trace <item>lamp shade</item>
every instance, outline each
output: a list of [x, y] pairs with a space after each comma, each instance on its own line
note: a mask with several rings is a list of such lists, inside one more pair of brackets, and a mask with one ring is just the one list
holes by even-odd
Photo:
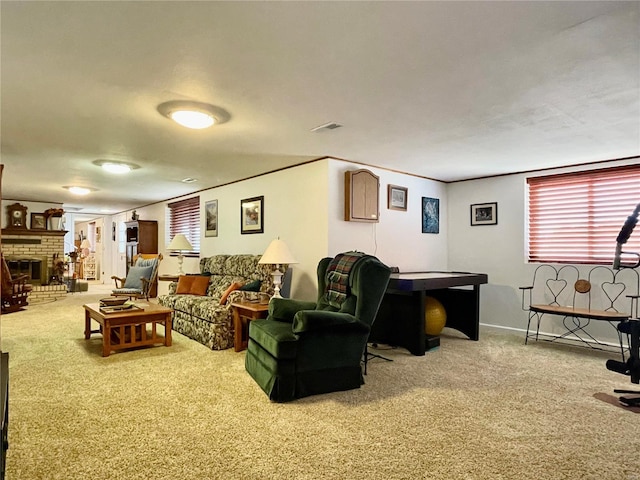
[[278, 238], [272, 241], [264, 253], [258, 263], [261, 264], [293, 264], [298, 263], [293, 256], [285, 242]]
[[185, 251], [193, 250], [192, 246], [184, 234], [176, 234], [171, 241], [167, 247], [167, 250], [177, 250], [182, 251], [187, 250]]
[[82, 249], [89, 249], [91, 248], [91, 244], [89, 240], [86, 238], [81, 242], [80, 247]]

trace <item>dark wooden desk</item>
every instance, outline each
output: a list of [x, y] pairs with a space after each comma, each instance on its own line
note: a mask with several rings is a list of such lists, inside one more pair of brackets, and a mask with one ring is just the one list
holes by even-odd
[[484, 274], [461, 272], [417, 272], [413, 273], [392, 273], [387, 289], [371, 331], [369, 342], [383, 343], [407, 348], [413, 355], [425, 355], [427, 341], [424, 324], [425, 314], [425, 297], [430, 296], [436, 298], [442, 303], [447, 313], [446, 327], [455, 329], [463, 333], [473, 340], [479, 340], [479, 285], [488, 283], [488, 276]]

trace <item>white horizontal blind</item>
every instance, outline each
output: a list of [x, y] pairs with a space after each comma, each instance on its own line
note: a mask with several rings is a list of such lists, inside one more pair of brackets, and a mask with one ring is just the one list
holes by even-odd
[[198, 256], [200, 252], [200, 206], [199, 197], [193, 197], [168, 204], [169, 214], [169, 242], [176, 234], [183, 233], [191, 244], [194, 250], [189, 252], [183, 252], [184, 256]]
[[[640, 166], [636, 165], [583, 172], [531, 178], [527, 180], [529, 191], [529, 262], [542, 262], [590, 264], [611, 264], [614, 257], [617, 237], [624, 222], [640, 201]], [[638, 226], [624, 246], [623, 251], [640, 252], [640, 226]]]

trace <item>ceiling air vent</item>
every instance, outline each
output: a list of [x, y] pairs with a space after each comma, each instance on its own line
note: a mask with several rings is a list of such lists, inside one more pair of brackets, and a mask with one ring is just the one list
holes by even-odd
[[342, 125], [338, 123], [334, 122], [330, 122], [325, 124], [315, 127], [311, 129], [312, 132], [316, 132], [326, 130], [333, 130], [342, 127]]

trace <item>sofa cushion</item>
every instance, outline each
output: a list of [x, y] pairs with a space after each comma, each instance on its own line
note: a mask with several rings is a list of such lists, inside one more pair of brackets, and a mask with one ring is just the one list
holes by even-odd
[[211, 282], [208, 290], [207, 295], [218, 302], [219, 302], [222, 297], [231, 284], [237, 282], [244, 283], [245, 279], [241, 277], [234, 276], [230, 275], [211, 275]]
[[232, 321], [231, 312], [228, 306], [219, 304], [219, 302], [212, 299], [207, 296], [189, 296], [189, 313], [194, 316], [211, 323], [223, 323], [232, 325]]
[[224, 306], [227, 301], [227, 299], [231, 292], [237, 290], [242, 286], [242, 282], [233, 282], [225, 291], [221, 297], [219, 304]]
[[192, 309], [193, 302], [199, 298], [207, 298], [186, 294], [179, 295], [163, 295], [158, 297], [159, 303], [164, 306], [172, 309], [178, 311], [184, 312], [190, 314]]
[[194, 282], [195, 276], [187, 276], [181, 275], [178, 280], [178, 284], [176, 288], [176, 294], [190, 294], [191, 288]]
[[225, 269], [225, 265], [228, 255], [214, 255], [216, 256], [201, 258], [200, 263], [200, 272], [203, 274], [209, 273], [213, 275], [222, 275], [226, 274]]
[[130, 289], [142, 289], [142, 283], [141, 278], [150, 279], [153, 270], [153, 266], [142, 267], [134, 266], [129, 269], [123, 288]]
[[192, 295], [196, 295], [203, 296], [207, 294], [208, 288], [210, 281], [210, 276], [193, 276], [193, 281], [191, 285], [189, 293]]
[[262, 283], [260, 279], [255, 279], [257, 280], [252, 280], [246, 283], [239, 288], [239, 290], [243, 291], [247, 291], [258, 292], [260, 291], [261, 283]]

